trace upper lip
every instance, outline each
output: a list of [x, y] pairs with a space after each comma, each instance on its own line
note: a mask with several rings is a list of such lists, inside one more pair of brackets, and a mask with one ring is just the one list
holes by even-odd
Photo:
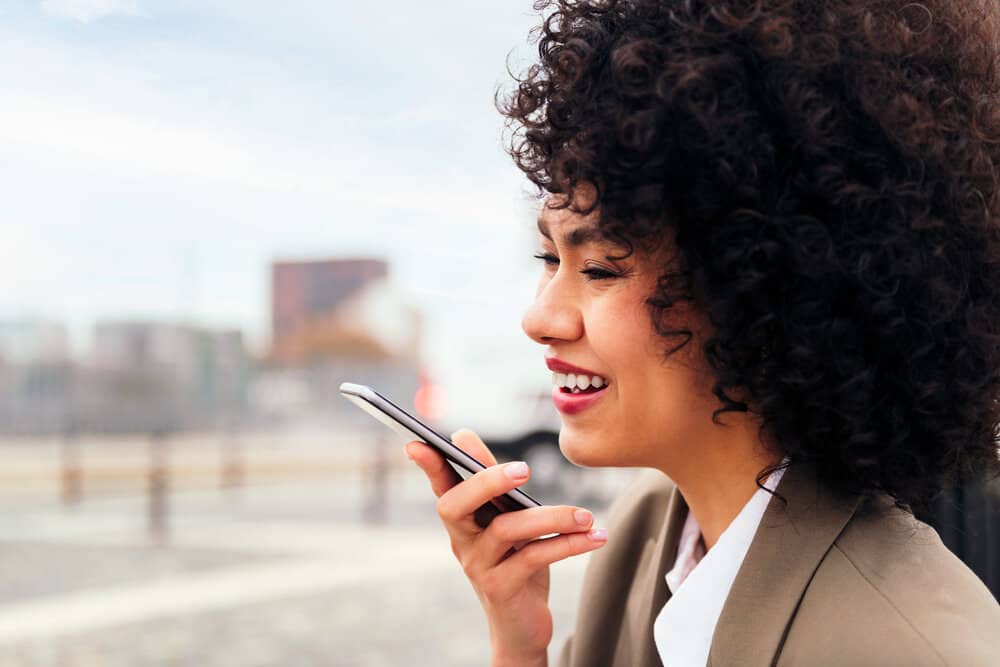
[[603, 375], [568, 363], [553, 357], [546, 357], [546, 364], [549, 369], [554, 372], [567, 374], [571, 373], [579, 375], [595, 376], [599, 376], [606, 379]]

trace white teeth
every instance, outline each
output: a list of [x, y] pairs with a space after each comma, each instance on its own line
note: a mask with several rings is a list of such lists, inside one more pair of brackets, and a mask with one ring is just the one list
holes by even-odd
[[578, 393], [591, 387], [598, 389], [606, 386], [607, 382], [601, 376], [591, 376], [572, 374], [553, 373], [553, 386], [568, 389], [574, 393]]

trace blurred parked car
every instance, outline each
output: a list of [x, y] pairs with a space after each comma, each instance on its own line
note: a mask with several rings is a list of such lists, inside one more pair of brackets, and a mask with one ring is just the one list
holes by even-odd
[[432, 426], [436, 424], [440, 432], [447, 435], [462, 427], [474, 429], [500, 461], [523, 460], [529, 464], [532, 474], [526, 489], [541, 500], [563, 501], [580, 495], [580, 484], [582, 469], [570, 463], [559, 450], [560, 417], [553, 404], [550, 390], [536, 379], [524, 380], [498, 369], [494, 372], [481, 372], [472, 377], [458, 378], [442, 385], [440, 402], [449, 406], [433, 416], [423, 415]]

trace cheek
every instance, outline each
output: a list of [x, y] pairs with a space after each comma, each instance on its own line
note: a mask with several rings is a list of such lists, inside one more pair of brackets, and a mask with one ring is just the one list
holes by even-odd
[[[608, 351], [615, 376], [621, 379], [620, 389], [638, 400], [645, 392], [643, 388], [655, 383], [667, 363], [664, 359], [664, 339], [655, 332], [646, 306], [640, 303], [634, 307], [609, 313], [608, 321], [612, 323], [603, 333], [603, 346]], [[635, 396], [635, 392], [642, 392], [639, 396]]]
[[[656, 333], [649, 308], [645, 303], [646, 290], [636, 290], [599, 311], [590, 311], [586, 327], [589, 345], [612, 375], [613, 387], [610, 400], [597, 418], [565, 420], [560, 435], [560, 448], [569, 460], [583, 466], [649, 466], [661, 460], [666, 450], [679, 451], [696, 442], [697, 424], [704, 419], [705, 405], [698, 398], [702, 381], [695, 362], [699, 346], [697, 334], [681, 349], [667, 357], [666, 352], [684, 339], [677, 337], [665, 338]], [[686, 329], [679, 312], [669, 314], [672, 328]]]
[[649, 465], [663, 456], [664, 450], [681, 451], [696, 441], [702, 424], [711, 417], [711, 383], [699, 366], [699, 339], [695, 336], [682, 348], [666, 357], [666, 352], [681, 342], [681, 338], [664, 338], [653, 331], [646, 317], [641, 325], [630, 329], [630, 336], [618, 340], [622, 371], [616, 396], [615, 427], [607, 439], [624, 451], [630, 465]]

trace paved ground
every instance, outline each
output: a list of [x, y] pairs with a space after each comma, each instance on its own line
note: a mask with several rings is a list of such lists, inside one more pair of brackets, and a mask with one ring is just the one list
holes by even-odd
[[[451, 555], [425, 483], [395, 451], [389, 461], [399, 468], [389, 476], [388, 495], [381, 512], [372, 512], [373, 485], [356, 467], [328, 465], [323, 475], [294, 476], [294, 466], [273, 466], [274, 462], [309, 460], [298, 448], [285, 459], [271, 451], [271, 468], [282, 472], [269, 482], [262, 473], [253, 475], [249, 486], [240, 489], [188, 488], [171, 494], [167, 529], [160, 541], [151, 539], [147, 518], [148, 502], [139, 483], [109, 490], [92, 487], [77, 506], [61, 506], [40, 467], [28, 481], [0, 489], [0, 667], [47, 666], [224, 665], [228, 666], [313, 665], [404, 665], [467, 666], [488, 664], [488, 634], [476, 598]], [[552, 602], [558, 645], [571, 627], [585, 557], [558, 564], [553, 570]], [[628, 472], [598, 479], [593, 488], [606, 494], [628, 482]], [[379, 523], [362, 521], [363, 516], [382, 516]], [[175, 478], [175, 488], [195, 487]], [[602, 517], [600, 502], [587, 503]], [[20, 462], [32, 458], [19, 448]]]

